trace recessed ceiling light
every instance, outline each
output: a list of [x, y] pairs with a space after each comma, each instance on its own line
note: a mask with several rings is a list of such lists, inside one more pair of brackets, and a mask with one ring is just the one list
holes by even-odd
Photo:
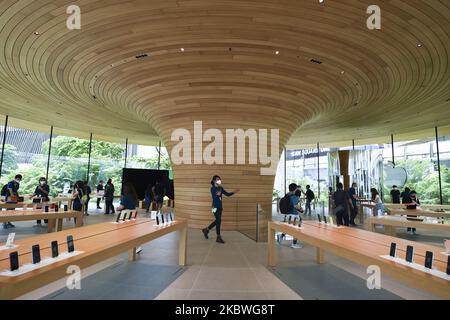
[[274, 54], [279, 55], [280, 52], [278, 50], [274, 52], [276, 53]]
[[346, 71], [341, 71], [341, 74], [344, 74], [345, 72]]
[[181, 48], [180, 51], [183, 52], [186, 50], [183, 48]]
[[325, 1], [323, 0], [319, 0], [319, 3], [323, 3]]
[[33, 33], [36, 35], [40, 35], [41, 34], [37, 31]]
[[418, 43], [417, 46], [418, 47], [422, 47], [423, 46], [422, 43]]

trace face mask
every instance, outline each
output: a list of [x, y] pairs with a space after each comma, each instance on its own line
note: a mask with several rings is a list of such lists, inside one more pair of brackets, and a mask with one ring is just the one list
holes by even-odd
[[45, 185], [46, 182], [44, 181], [40, 181], [40, 185]]
[[18, 179], [14, 180], [18, 183], [20, 183], [22, 181]]
[[221, 183], [221, 180], [217, 180], [216, 183], [217, 185], [221, 185], [222, 181]]

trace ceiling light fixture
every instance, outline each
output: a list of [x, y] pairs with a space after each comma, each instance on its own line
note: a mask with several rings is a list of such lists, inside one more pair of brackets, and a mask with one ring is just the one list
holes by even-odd
[[37, 31], [33, 33], [36, 35], [40, 35], [41, 34]]
[[342, 70], [341, 73], [342, 75], [346, 72]]
[[186, 50], [183, 48], [181, 48], [180, 51], [183, 52]]
[[279, 55], [280, 52], [278, 50], [274, 52], [276, 53], [274, 54]]
[[423, 46], [422, 43], [418, 43], [417, 46], [418, 48], [419, 46], [419, 48]]

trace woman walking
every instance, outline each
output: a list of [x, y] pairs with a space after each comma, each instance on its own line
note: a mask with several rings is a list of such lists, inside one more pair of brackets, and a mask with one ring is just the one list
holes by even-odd
[[222, 201], [222, 195], [229, 197], [240, 191], [239, 188], [230, 193], [225, 190], [222, 186], [222, 182], [220, 176], [214, 175], [211, 182], [212, 188], [211, 186], [212, 204], [212, 213], [214, 214], [215, 220], [206, 228], [202, 229], [205, 238], [208, 239], [208, 234], [210, 230], [216, 227], [216, 231], [217, 237], [216, 242], [220, 243], [224, 243], [220, 233], [222, 210], [223, 212]]

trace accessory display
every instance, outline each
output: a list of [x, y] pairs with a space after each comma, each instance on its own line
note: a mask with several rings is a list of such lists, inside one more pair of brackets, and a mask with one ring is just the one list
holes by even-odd
[[161, 218], [163, 225], [165, 223], [164, 218], [164, 216], [161, 212]]
[[413, 253], [414, 249], [413, 247], [408, 245], [407, 248], [406, 255], [406, 259], [404, 259], [408, 262], [412, 263], [413, 261]]
[[74, 252], [74, 244], [73, 237], [72, 235], [68, 235], [67, 237], [67, 241], [68, 251], [69, 253]]
[[425, 268], [431, 269], [432, 268], [433, 256], [433, 252], [429, 251], [426, 252], [425, 261], [425, 265], [424, 263]]
[[391, 243], [390, 248], [390, 255], [391, 257], [395, 257], [396, 255], [396, 245], [397, 247], [396, 243]]
[[116, 219], [116, 223], [119, 223], [121, 215], [121, 213], [119, 212]]
[[128, 220], [131, 220], [132, 214], [133, 216], [133, 211], [130, 211], [128, 216]]
[[19, 269], [19, 262], [18, 253], [16, 250], [15, 252], [11, 252], [9, 255], [10, 261], [10, 270], [13, 271]]
[[127, 216], [126, 212], [121, 212], [122, 217], [123, 215], [122, 221], [125, 221]]
[[59, 253], [58, 246], [58, 242], [56, 241], [52, 241], [51, 244], [52, 258], [54, 258], [58, 257]]
[[59, 210], [59, 206], [56, 204], [54, 208], [55, 212], [58, 212]]
[[40, 252], [40, 246], [37, 244], [32, 246], [32, 263], [35, 264], [39, 263], [41, 261]]
[[15, 239], [15, 233], [9, 233], [8, 236], [6, 243], [6, 247], [13, 247], [14, 237]]
[[156, 214], [156, 220], [158, 226], [159, 224], [159, 218]]
[[45, 205], [44, 210], [45, 212], [49, 212], [49, 206], [47, 205]]
[[66, 203], [64, 206], [64, 211], [68, 211], [68, 206]]

